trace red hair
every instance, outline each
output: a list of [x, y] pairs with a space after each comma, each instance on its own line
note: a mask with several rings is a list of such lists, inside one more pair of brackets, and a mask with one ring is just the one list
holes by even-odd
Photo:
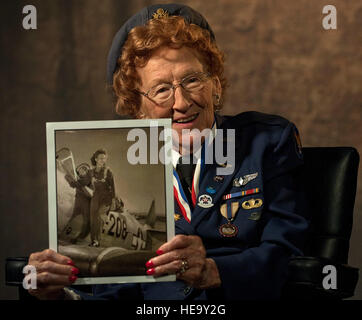
[[184, 46], [192, 48], [197, 51], [200, 60], [207, 69], [211, 76], [217, 76], [221, 84], [223, 95], [226, 87], [226, 80], [224, 76], [224, 56], [210, 36], [209, 32], [194, 24], [188, 24], [182, 17], [176, 16], [172, 16], [167, 18], [153, 19], [149, 20], [145, 26], [139, 26], [134, 28], [130, 31], [127, 39], [122, 49], [122, 53], [117, 62], [119, 67], [113, 76], [113, 89], [116, 99], [116, 111], [120, 114], [138, 118], [140, 113], [141, 97], [136, 91], [137, 87], [141, 82], [138, 74], [135, 68], [145, 66], [152, 55], [159, 48], [165, 46], [176, 49]]

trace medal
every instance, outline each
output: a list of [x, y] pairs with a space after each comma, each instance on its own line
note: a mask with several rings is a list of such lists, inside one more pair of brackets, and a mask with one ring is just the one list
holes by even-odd
[[223, 176], [217, 175], [214, 177], [214, 181], [217, 182], [223, 182], [224, 178]]
[[211, 194], [215, 194], [216, 192], [216, 190], [211, 186], [209, 186], [206, 190], [207, 192]]
[[238, 234], [238, 230], [237, 226], [236, 226], [231, 223], [234, 219], [236, 213], [239, 207], [239, 203], [237, 202], [229, 202], [220, 206], [220, 211], [223, 217], [227, 219], [228, 221], [227, 223], [220, 226], [219, 229], [219, 233], [224, 237], [234, 237]]
[[219, 227], [219, 232], [222, 236], [227, 237], [232, 237], [236, 236], [238, 232], [238, 228], [234, 225], [229, 222], [225, 224], [224, 224]]
[[203, 208], [209, 208], [213, 206], [212, 200], [211, 196], [204, 194], [205, 195], [201, 195], [198, 199], [198, 206], [202, 207]]
[[227, 163], [217, 163], [217, 165], [224, 168], [228, 168], [232, 167], [232, 165]]

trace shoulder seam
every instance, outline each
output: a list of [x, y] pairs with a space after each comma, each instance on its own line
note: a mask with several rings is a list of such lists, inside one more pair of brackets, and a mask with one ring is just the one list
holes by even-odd
[[283, 128], [287, 127], [291, 122], [287, 119], [281, 116], [277, 115], [267, 114], [259, 112], [253, 111], [247, 111], [234, 116], [225, 116], [225, 124], [230, 123], [237, 121], [239, 126], [245, 127], [253, 124], [254, 123], [260, 123], [265, 125], [274, 126], [279, 126]]

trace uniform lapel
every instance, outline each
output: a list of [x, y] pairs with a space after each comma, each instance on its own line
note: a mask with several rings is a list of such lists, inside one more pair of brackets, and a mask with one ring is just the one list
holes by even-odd
[[[215, 154], [214, 157], [214, 163], [205, 165], [204, 175], [202, 176], [196, 201], [196, 205], [192, 213], [191, 223], [189, 223], [183, 218], [175, 222], [176, 234], [182, 233], [185, 234], [196, 234], [195, 230], [197, 226], [207, 215], [211, 211], [219, 211], [220, 204], [222, 197], [225, 193], [226, 189], [231, 186], [233, 179], [238, 172], [247, 151], [245, 138], [242, 134], [242, 129], [245, 119], [239, 119], [238, 126], [241, 130], [236, 130], [235, 145], [235, 168], [232, 174], [223, 176], [223, 182], [218, 182], [214, 179], [217, 175], [216, 169], [219, 167], [215, 160]], [[228, 125], [228, 118], [215, 114], [215, 118], [218, 129], [227, 129], [229, 125], [231, 128], [235, 128], [235, 124]], [[198, 198], [205, 194], [206, 194], [212, 197], [213, 206], [208, 208], [204, 208], [198, 205]], [[210, 194], [207, 190], [210, 186], [215, 190], [214, 194]], [[181, 211], [178, 205], [177, 201], [175, 201], [175, 209], [177, 207], [180, 215]], [[224, 140], [223, 147], [227, 151], [226, 146], [227, 142]]]
[[[194, 228], [193, 225], [188, 222], [182, 217], [180, 220], [176, 221], [175, 222], [175, 233], [176, 235], [179, 234], [193, 235], [196, 233]], [[177, 205], [177, 203], [174, 204]]]
[[[234, 177], [238, 172], [244, 157], [243, 150], [245, 150], [242, 145], [244, 144], [242, 139], [238, 138], [238, 133], [236, 133], [235, 142], [235, 166], [234, 170], [232, 174], [222, 176], [224, 181], [220, 182], [215, 181], [215, 177], [217, 176], [217, 169], [219, 166], [216, 162], [214, 157], [214, 164], [205, 165], [205, 173], [201, 181], [199, 192], [197, 198], [196, 205], [194, 209], [192, 214], [191, 225], [195, 228], [210, 211], [215, 211], [216, 206], [217, 207], [216, 211], [219, 211], [220, 201], [226, 190], [232, 183]], [[211, 196], [213, 201], [213, 206], [208, 208], [204, 208], [198, 205], [198, 198], [205, 194]], [[207, 189], [211, 187], [215, 190], [214, 194], [208, 193]], [[226, 150], [226, 140], [224, 140], [223, 145], [224, 150]], [[221, 125], [219, 128], [224, 129]]]

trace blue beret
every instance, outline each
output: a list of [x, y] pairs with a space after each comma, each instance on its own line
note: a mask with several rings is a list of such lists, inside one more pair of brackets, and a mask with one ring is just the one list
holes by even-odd
[[131, 17], [120, 29], [116, 34], [114, 38], [108, 55], [107, 70], [107, 80], [109, 84], [113, 84], [113, 75], [117, 68], [117, 60], [121, 54], [122, 48], [127, 39], [128, 34], [134, 27], [144, 25], [151, 19], [154, 18], [154, 14], [160, 13], [159, 8], [167, 12], [169, 16], [180, 16], [184, 17], [185, 21], [189, 23], [195, 24], [209, 31], [212, 39], [216, 39], [213, 32], [205, 18], [199, 13], [186, 5], [178, 4], [156, 4], [144, 8], [138, 13]]

